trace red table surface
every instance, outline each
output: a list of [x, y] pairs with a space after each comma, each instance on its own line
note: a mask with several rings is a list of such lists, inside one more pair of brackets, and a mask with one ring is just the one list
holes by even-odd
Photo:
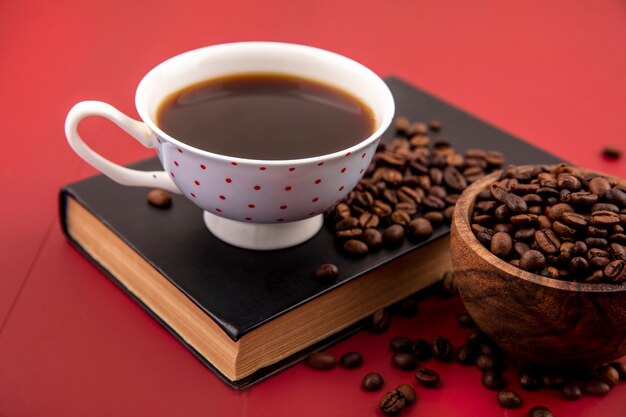
[[[459, 300], [426, 299], [417, 318], [395, 320], [389, 332], [379, 336], [364, 331], [329, 349], [336, 356], [353, 349], [362, 352], [366, 364], [359, 370], [314, 371], [300, 364], [240, 394], [229, 389], [65, 241], [57, 220], [57, 191], [62, 185], [95, 173], [73, 153], [64, 141], [63, 120], [72, 103], [87, 99], [105, 100], [137, 118], [133, 103], [134, 89], [143, 74], [162, 60], [189, 49], [217, 43], [246, 40], [272, 40], [307, 44], [333, 50], [362, 62], [381, 75], [398, 75], [490, 122], [574, 163], [626, 177], [626, 158], [611, 162], [600, 155], [604, 145], [626, 146], [626, 4], [622, 0], [501, 2], [497, 1], [261, 1], [251, 2], [111, 0], [105, 2], [6, 0], [0, 3], [0, 98], [2, 161], [0, 168], [3, 195], [0, 211], [0, 416], [198, 416], [352, 416], [381, 415], [376, 406], [381, 393], [366, 393], [359, 388], [361, 376], [373, 369], [383, 374], [389, 389], [404, 381], [415, 385], [412, 374], [392, 369], [387, 345], [393, 336], [429, 337], [447, 334], [457, 346], [466, 333], [454, 323], [454, 312], [462, 308]], [[433, 362], [429, 365], [440, 371], [445, 382], [439, 390], [418, 389], [418, 402], [402, 415], [481, 416], [523, 416], [533, 404], [549, 405], [561, 416], [625, 416], [626, 383], [605, 398], [566, 402], [555, 391], [524, 393], [524, 408], [508, 412], [497, 406], [494, 393], [481, 388], [477, 370]], [[152, 155], [103, 120], [88, 120], [80, 127], [92, 146], [121, 164]]]

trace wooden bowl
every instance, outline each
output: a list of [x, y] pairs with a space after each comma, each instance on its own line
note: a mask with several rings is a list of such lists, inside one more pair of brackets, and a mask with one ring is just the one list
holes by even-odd
[[536, 364], [560, 368], [587, 368], [608, 362], [626, 355], [626, 285], [574, 283], [548, 278], [524, 271], [495, 256], [479, 242], [471, 230], [469, 219], [478, 193], [497, 179], [501, 172], [496, 172], [474, 183], [465, 190], [456, 204], [451, 230], [451, 255], [460, 294], [467, 310], [481, 330], [498, 343], [511, 358], [521, 363]]

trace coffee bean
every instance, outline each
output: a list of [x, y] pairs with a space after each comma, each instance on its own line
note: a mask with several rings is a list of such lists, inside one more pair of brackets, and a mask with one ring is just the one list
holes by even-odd
[[383, 240], [382, 233], [376, 229], [372, 228], [369, 228], [364, 230], [361, 237], [363, 241], [368, 247], [368, 252], [373, 252], [381, 248], [383, 244]]
[[600, 177], [594, 177], [589, 181], [588, 186], [590, 192], [597, 195], [602, 195], [612, 187], [609, 182], [606, 178]]
[[309, 354], [305, 362], [310, 366], [317, 369], [324, 370], [330, 370], [335, 368], [336, 364], [336, 359], [331, 355], [327, 353], [321, 352], [314, 352]]
[[545, 263], [545, 256], [540, 252], [532, 249], [527, 251], [521, 256], [520, 261], [520, 268], [527, 271], [536, 271], [544, 267]]
[[519, 384], [522, 389], [529, 391], [533, 391], [539, 389], [543, 383], [543, 379], [541, 374], [538, 370], [531, 368], [523, 368], [519, 370], [518, 376]]
[[404, 398], [407, 405], [409, 405], [416, 401], [416, 393], [412, 386], [408, 384], [404, 383], [395, 388]]
[[431, 236], [433, 232], [433, 228], [430, 222], [425, 218], [416, 218], [410, 222], [408, 226], [412, 236], [418, 239], [425, 239]]
[[619, 372], [615, 368], [608, 365], [604, 365], [595, 369], [593, 373], [594, 377], [604, 382], [610, 386], [610, 387], [614, 387], [619, 382], [620, 378]]
[[511, 237], [508, 233], [500, 232], [496, 232], [493, 236], [491, 240], [490, 249], [492, 253], [499, 257], [504, 258], [508, 256], [512, 250], [513, 244]]
[[394, 337], [390, 343], [390, 347], [393, 352], [404, 353], [412, 353], [413, 341], [407, 337]]
[[351, 217], [351, 211], [350, 207], [346, 204], [345, 203], [341, 203], [336, 206], [335, 211], [335, 218], [338, 222], [345, 219]]
[[432, 210], [443, 210], [447, 204], [440, 198], [432, 195], [428, 195], [428, 196], [424, 198], [422, 202], [423, 206], [424, 209], [429, 211]]
[[557, 186], [561, 189], [565, 189], [572, 192], [577, 191], [581, 189], [581, 183], [579, 179], [574, 176], [570, 174], [565, 174], [559, 174], [557, 181]]
[[585, 274], [589, 269], [589, 264], [587, 260], [583, 257], [578, 256], [571, 259], [568, 266], [570, 271], [575, 272], [573, 273]]
[[405, 212], [400, 210], [395, 210], [397, 211], [392, 212], [390, 216], [390, 219], [392, 223], [402, 226], [407, 226], [411, 220], [411, 218], [409, 214]]
[[611, 262], [611, 255], [606, 251], [601, 249], [595, 248], [591, 248], [587, 253], [587, 258], [589, 262], [593, 267], [598, 268], [603, 268]]
[[499, 367], [493, 355], [491, 354], [481, 354], [477, 357], [476, 362], [476, 366], [478, 370], [484, 371], [490, 369], [495, 369], [499, 368]]
[[394, 224], [389, 227], [383, 232], [382, 236], [383, 242], [386, 246], [391, 247], [396, 247], [400, 245], [404, 241], [405, 231], [403, 227], [397, 224]]
[[414, 317], [417, 313], [419, 309], [417, 301], [411, 298], [406, 298], [392, 305], [389, 310], [390, 313], [393, 314], [405, 317]]
[[587, 394], [591, 396], [595, 396], [597, 397], [606, 395], [610, 392], [611, 388], [607, 383], [597, 379], [593, 379], [584, 382], [583, 387], [583, 391]]
[[440, 131], [442, 127], [442, 123], [436, 120], [431, 120], [428, 125], [431, 130], [436, 131]]
[[400, 392], [396, 390], [392, 390], [384, 395], [379, 402], [379, 407], [382, 412], [387, 415], [394, 415], [400, 411], [406, 406], [406, 402], [403, 396]]
[[458, 287], [456, 283], [456, 278], [454, 272], [450, 271], [447, 271], [443, 274], [439, 288], [439, 295], [446, 298], [452, 297], [458, 293]]
[[347, 230], [355, 228], [359, 226], [359, 221], [357, 218], [353, 217], [349, 217], [343, 219], [336, 223], [335, 228], [336, 231], [340, 231]]
[[410, 122], [404, 117], [396, 117], [394, 120], [394, 127], [398, 133], [402, 134], [406, 134], [407, 133], [410, 126]]
[[560, 250], [561, 243], [557, 236], [556, 236], [552, 230], [546, 229], [548, 230], [542, 230], [536, 231], [534, 237], [538, 247], [544, 254], [554, 254]]
[[442, 224], [444, 220], [444, 215], [440, 212], [435, 211], [431, 211], [424, 214], [423, 217], [430, 222], [433, 227], [437, 227]]
[[602, 152], [604, 156], [605, 157], [609, 159], [619, 159], [621, 156], [621, 149], [617, 147], [611, 146], [605, 146]]
[[622, 381], [626, 380], [626, 364], [619, 362], [611, 362], [609, 365], [617, 371], [619, 376], [619, 380]]
[[375, 200], [373, 205], [371, 209], [371, 211], [377, 215], [377, 216], [386, 218], [387, 217], [391, 214], [392, 210], [391, 206], [387, 204], [380, 200]]
[[498, 391], [497, 398], [498, 402], [502, 408], [518, 408], [522, 406], [522, 401], [520, 397], [513, 391], [508, 390]]
[[490, 390], [498, 390], [503, 388], [506, 384], [506, 383], [502, 376], [499, 372], [492, 369], [488, 369], [483, 371], [481, 379], [482, 385], [486, 388]]
[[476, 326], [474, 321], [471, 316], [467, 311], [462, 311], [458, 313], [457, 313], [456, 317], [459, 324], [464, 327], [474, 327]]
[[315, 278], [322, 281], [337, 278], [338, 274], [339, 274], [339, 270], [337, 266], [333, 264], [327, 263], [328, 264], [323, 264], [317, 267], [315, 271]]
[[471, 365], [475, 363], [477, 355], [476, 350], [472, 345], [468, 344], [463, 344], [457, 349], [456, 354], [456, 358], [457, 362], [463, 365]]
[[445, 337], [439, 336], [435, 336], [431, 342], [431, 347], [433, 355], [436, 359], [443, 361], [448, 361], [452, 359], [453, 351], [452, 346], [449, 340]]
[[620, 283], [626, 281], [626, 261], [620, 260], [616, 260], [609, 263], [604, 269], [604, 274], [606, 278], [616, 283]]
[[397, 368], [403, 370], [413, 370], [417, 368], [417, 361], [414, 355], [406, 353], [400, 353], [394, 353], [392, 356], [392, 364]]
[[543, 379], [542, 381], [544, 386], [549, 389], [556, 389], [561, 387], [565, 382], [564, 376], [557, 374], [552, 373], [548, 373], [543, 375]]
[[374, 372], [366, 374], [362, 380], [362, 387], [367, 391], [377, 391], [381, 389], [384, 383], [382, 376], [379, 374]]
[[379, 309], [374, 312], [371, 319], [371, 330], [377, 333], [382, 333], [386, 331], [389, 327], [390, 323], [390, 318], [388, 313], [383, 309]]
[[535, 406], [529, 410], [528, 416], [531, 417], [554, 417], [554, 415], [547, 407], [541, 406]]
[[356, 257], [360, 257], [365, 256], [368, 252], [368, 246], [364, 243], [358, 240], [354, 239], [350, 239], [345, 242], [343, 246], [344, 251], [348, 254]]
[[419, 383], [423, 386], [428, 387], [432, 387], [437, 386], [440, 382], [440, 377], [438, 373], [430, 369], [426, 368], [419, 368], [415, 373], [415, 377], [418, 383]]
[[574, 229], [581, 229], [587, 226], [588, 223], [584, 215], [580, 215], [582, 214], [566, 212], [561, 215], [560, 221], [567, 226]]
[[582, 395], [581, 389], [578, 384], [573, 382], [569, 382], [562, 386], [560, 391], [563, 397], [568, 400], [573, 401], [578, 400]]
[[151, 205], [158, 208], [167, 208], [171, 207], [172, 203], [172, 198], [170, 193], [164, 190], [158, 189], [152, 189], [147, 195], [147, 202]]
[[365, 212], [359, 216], [358, 222], [360, 227], [365, 228], [376, 228], [379, 224], [379, 218], [377, 215], [367, 212]]
[[354, 369], [359, 367], [362, 365], [363, 359], [360, 353], [356, 352], [348, 352], [341, 356], [340, 363], [343, 368], [350, 369]]
[[412, 351], [414, 355], [418, 360], [422, 361], [426, 361], [432, 357], [432, 352], [431, 348], [430, 343], [424, 339], [418, 338], [413, 343], [412, 347]]

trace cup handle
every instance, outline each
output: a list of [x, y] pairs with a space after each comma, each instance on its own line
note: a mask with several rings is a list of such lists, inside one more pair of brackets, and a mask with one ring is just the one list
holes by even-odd
[[79, 134], [77, 128], [82, 119], [91, 116], [100, 116], [110, 120], [146, 147], [155, 148], [156, 137], [145, 123], [132, 119], [106, 103], [98, 101], [84, 101], [76, 104], [68, 113], [65, 124], [65, 131], [66, 137], [72, 149], [85, 161], [114, 181], [122, 185], [143, 187], [160, 188], [174, 193], [182, 194], [170, 177], [163, 171], [143, 171], [127, 168], [106, 159], [87, 146]]

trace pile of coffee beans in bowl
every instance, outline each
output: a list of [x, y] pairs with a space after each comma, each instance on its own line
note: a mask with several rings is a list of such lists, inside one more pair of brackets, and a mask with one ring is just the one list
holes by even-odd
[[499, 179], [478, 194], [471, 217], [471, 227], [477, 239], [496, 256], [519, 268], [546, 277], [574, 282], [622, 284], [626, 279], [626, 183], [565, 164], [554, 166], [510, 166], [505, 169]]

